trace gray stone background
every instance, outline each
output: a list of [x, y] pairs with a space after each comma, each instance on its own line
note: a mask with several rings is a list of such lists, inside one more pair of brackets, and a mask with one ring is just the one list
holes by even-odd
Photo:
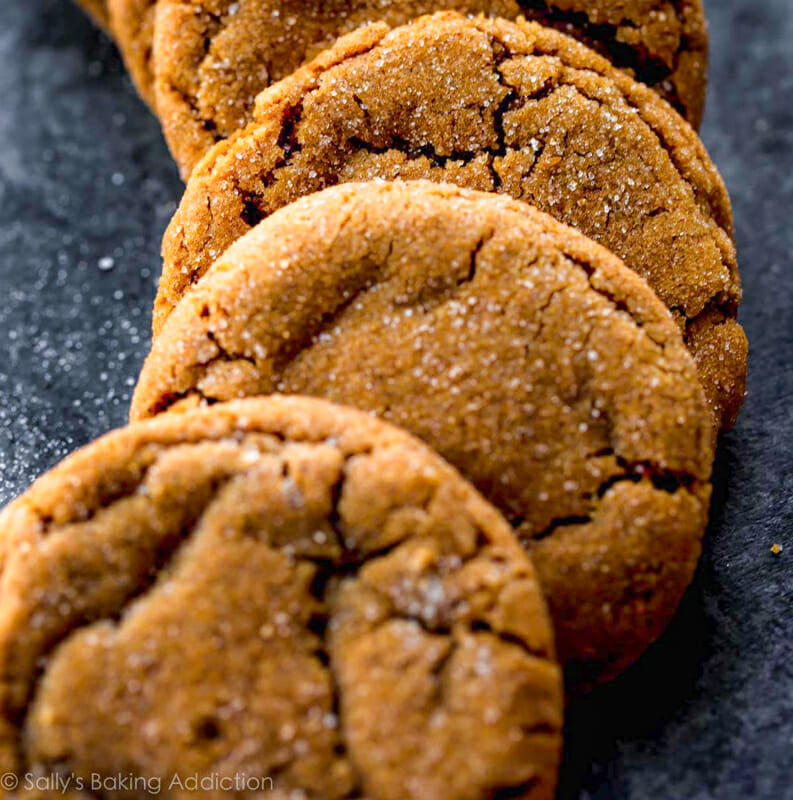
[[[749, 396], [737, 428], [722, 440], [717, 464], [712, 519], [698, 576], [669, 632], [620, 680], [568, 709], [568, 729], [560, 798], [780, 800], [793, 794], [793, 350], [793, 0], [708, 0], [712, 48], [709, 105], [702, 134], [732, 193], [745, 298], [742, 315], [752, 346]], [[159, 240], [182, 191], [155, 121], [135, 95], [114, 48], [67, 0], [0, 0], [0, 506], [70, 451], [124, 421], [132, 386], [148, 346], [151, 304], [159, 267]], [[786, 547], [778, 558], [769, 551], [775, 541]]]

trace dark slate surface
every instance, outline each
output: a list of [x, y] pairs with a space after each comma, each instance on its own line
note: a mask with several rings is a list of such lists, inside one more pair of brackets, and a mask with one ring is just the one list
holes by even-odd
[[[793, 0], [709, 0], [713, 48], [709, 105], [703, 136], [733, 195], [738, 245], [746, 296], [742, 314], [752, 345], [749, 397], [738, 427], [721, 442], [712, 522], [697, 580], [667, 635], [623, 679], [570, 708], [562, 798], [699, 798], [780, 800], [793, 797], [793, 407], [793, 265]], [[160, 238], [182, 189], [153, 118], [135, 96], [111, 43], [65, 0], [0, 0], [0, 505], [71, 450], [124, 421], [131, 388], [147, 348]], [[787, 548], [779, 558], [769, 552], [774, 541]]]

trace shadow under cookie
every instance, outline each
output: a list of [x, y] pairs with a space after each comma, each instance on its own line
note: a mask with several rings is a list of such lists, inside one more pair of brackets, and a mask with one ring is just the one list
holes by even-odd
[[360, 412], [305, 398], [267, 398], [175, 415], [114, 432], [67, 459], [0, 515], [2, 580], [0, 592], [0, 762], [8, 775], [67, 776], [86, 781], [132, 778], [162, 781], [158, 792], [135, 788], [128, 796], [184, 797], [174, 781], [226, 781], [201, 796], [338, 798], [484, 800], [498, 795], [553, 800], [561, 744], [562, 690], [547, 613], [532, 566], [503, 519], [451, 467], [412, 437]]
[[468, 18], [444, 12], [392, 31], [380, 24], [350, 34], [308, 66], [259, 95], [255, 122], [214, 148], [193, 175], [164, 239], [162, 276], [154, 313], [155, 335], [177, 301], [230, 244], [260, 220], [299, 197], [344, 181], [425, 178], [510, 195], [539, 207], [606, 246], [648, 282], [674, 314], [697, 361], [717, 428], [732, 425], [745, 393], [747, 344], [736, 318], [740, 292], [729, 202], [723, 183], [694, 131], [650, 90], [619, 72], [591, 51], [559, 33], [534, 24]]
[[301, 200], [272, 215], [228, 250], [171, 314], [143, 368], [133, 399], [133, 419], [238, 397], [276, 392], [315, 395], [372, 411], [421, 437], [462, 472], [506, 515], [533, 556], [554, 618], [559, 654], [585, 685], [613, 676], [633, 660], [664, 630], [693, 574], [706, 521], [713, 442], [710, 419], [695, 366], [668, 311], [647, 285], [609, 252], [550, 217], [509, 198], [425, 182], [340, 185]]

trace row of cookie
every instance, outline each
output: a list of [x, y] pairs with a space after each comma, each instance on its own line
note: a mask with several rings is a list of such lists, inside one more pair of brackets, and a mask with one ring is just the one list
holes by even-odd
[[184, 196], [164, 239], [162, 276], [154, 317], [155, 336], [182, 295], [235, 240], [279, 208], [329, 185], [353, 180], [425, 178], [508, 195], [538, 207], [606, 246], [650, 284], [674, 315], [695, 358], [718, 429], [732, 425], [745, 391], [747, 341], [736, 319], [740, 295], [730, 204], [723, 182], [694, 130], [659, 97], [568, 37], [533, 23], [468, 17], [444, 11], [392, 30], [384, 23], [370, 25], [344, 37], [309, 64], [258, 95], [250, 124], [213, 146], [191, 174]]
[[[363, 292], [353, 270], [334, 281], [320, 270], [294, 295], [297, 278], [288, 271], [279, 296], [292, 298], [283, 309], [256, 283], [249, 287], [238, 275], [220, 312], [190, 294], [195, 283], [205, 292], [214, 282], [200, 280], [217, 258], [216, 274], [234, 273], [222, 254], [251, 228], [266, 232], [271, 214], [329, 184], [372, 178], [431, 179], [513, 195], [551, 213], [609, 247], [650, 284], [673, 313], [694, 359], [716, 429], [732, 424], [744, 392], [747, 341], [735, 318], [740, 294], [731, 229], [731, 212], [725, 189], [696, 134], [666, 103], [585, 47], [551, 29], [530, 22], [466, 17], [445, 11], [392, 30], [380, 22], [347, 35], [298, 72], [266, 89], [257, 99], [252, 123], [212, 148], [193, 173], [165, 239], [163, 272], [155, 312], [155, 342], [135, 397], [134, 418], [200, 401], [212, 402], [275, 390], [318, 394], [378, 411], [422, 436], [466, 473], [511, 519], [527, 543], [544, 538], [560, 521], [574, 525], [590, 517], [587, 509], [617, 475], [633, 482], [644, 469], [671, 486], [687, 486], [693, 472], [676, 468], [672, 456], [642, 458], [609, 440], [585, 451], [611, 463], [609, 477], [599, 483], [600, 466], [585, 481], [564, 461], [527, 459], [524, 445], [555, 451], [535, 430], [537, 409], [555, 431], [571, 409], [561, 389], [536, 402], [531, 391], [523, 398], [517, 385], [503, 400], [504, 412], [484, 388], [491, 384], [501, 391], [519, 378], [515, 357], [502, 356], [506, 343], [486, 349], [481, 341], [472, 351], [487, 360], [477, 373], [473, 365], [458, 374], [472, 376], [480, 399], [466, 396], [465, 414], [454, 403], [462, 388], [453, 383], [443, 412], [433, 416], [434, 386], [446, 384], [437, 364], [449, 364], [452, 351], [439, 355], [435, 370], [423, 368], [430, 345], [423, 336], [417, 351], [393, 348], [386, 324], [401, 317], [381, 308], [360, 324], [372, 341], [359, 336], [335, 350], [331, 345], [336, 317], [356, 316], [348, 295]], [[601, 602], [595, 618], [577, 622], [575, 613], [555, 614], [563, 660], [578, 663], [588, 682], [615, 674], [655, 637], [665, 621], [649, 624], [629, 646], [616, 633], [613, 598]], [[336, 244], [341, 223], [331, 206], [352, 204], [342, 192], [317, 198], [326, 226], [311, 222]], [[558, 343], [565, 358], [536, 359], [546, 372], [581, 389], [562, 367], [573, 356]], [[671, 423], [667, 432], [652, 427], [655, 447], [688, 453]], [[582, 432], [617, 429], [602, 400], [591, 411], [603, 417], [598, 426], [578, 419]], [[315, 366], [295, 384], [278, 375], [294, 362]], [[588, 608], [587, 598], [602, 591], [591, 576], [570, 606]], [[688, 442], [708, 464], [713, 448], [697, 435]], [[269, 284], [277, 285], [276, 254], [262, 268]], [[480, 444], [457, 442], [463, 429], [483, 432]], [[549, 486], [530, 481], [526, 472], [538, 466]], [[574, 643], [568, 643], [565, 615], [573, 618]], [[358, 357], [369, 346], [382, 347], [381, 356]], [[516, 430], [523, 432], [516, 454], [508, 446]], [[560, 499], [548, 486], [563, 487], [570, 497]], [[398, 202], [401, 222], [415, 217]], [[530, 376], [532, 360], [520, 367]]]
[[[231, 4], [110, 0], [109, 13], [131, 66], [137, 52], [156, 65], [157, 110], [182, 173], [193, 178], [165, 241], [163, 279], [155, 313], [155, 333], [183, 290], [247, 227], [298, 197], [342, 180], [424, 177], [509, 194], [553, 214], [608, 247], [648, 281], [684, 326], [719, 427], [733, 423], [745, 392], [746, 340], [735, 319], [740, 298], [729, 201], [721, 180], [694, 131], [658, 97], [586, 48], [550, 29], [519, 21], [469, 19], [443, 13], [393, 30], [385, 22], [364, 27], [343, 38], [293, 75], [289, 70], [330, 36], [327, 15], [343, 28], [373, 12], [317, 8], [289, 18], [290, 37], [281, 30], [283, 9], [261, 1]], [[650, 41], [674, 39], [670, 28], [705, 30], [700, 6], [684, 3], [682, 9], [633, 10], [642, 23], [637, 28]], [[587, 40], [623, 44], [628, 35], [603, 23], [610, 14], [592, 1], [566, 15], [541, 3], [544, 15], [573, 27]], [[677, 66], [700, 64], [697, 86], [704, 93], [704, 42], [696, 59], [678, 54]], [[638, 32], [646, 58], [633, 61], [647, 65], [650, 44]], [[149, 46], [153, 17], [157, 19], [156, 47]], [[282, 74], [288, 74], [257, 97], [256, 92]], [[143, 88], [149, 86], [140, 70], [133, 70]], [[413, 8], [400, 5], [399, 18]]]
[[295, 5], [279, 0], [79, 0], [117, 39], [132, 76], [143, 98], [160, 114], [169, 144], [185, 178], [209, 146], [251, 121], [255, 96], [269, 85], [286, 77], [341, 36], [371, 22], [384, 21], [394, 28], [424, 14], [447, 10], [512, 19], [520, 16], [552, 27], [583, 41], [633, 77], [651, 86], [697, 128], [701, 120], [705, 96], [708, 44], [706, 22], [701, 0], [632, 0], [616, 3], [611, 0], [409, 0], [338, 0], [331, 2], [308, 0]]
[[376, 182], [344, 184], [312, 194], [273, 213], [224, 252], [174, 308], [153, 343], [133, 394], [132, 421], [237, 399], [278, 393], [313, 396], [372, 412], [419, 437], [452, 464], [502, 512], [535, 562], [554, 623], [557, 647], [570, 687], [580, 691], [617, 675], [663, 632], [693, 574], [707, 517], [714, 438], [713, 421], [692, 358], [672, 317], [650, 287], [610, 252], [544, 213], [507, 197], [424, 181]]
[[[664, 627], [690, 577], [705, 517], [676, 505], [650, 539], [664, 550], [676, 577], [669, 580], [658, 551], [639, 555], [623, 542], [619, 524], [608, 514], [606, 559], [590, 558], [591, 548], [604, 547], [595, 508], [614, 482], [654, 481], [662, 496], [708, 478], [713, 441], [686, 425], [685, 402], [699, 390], [696, 380], [668, 392], [679, 414], [653, 412], [665, 383], [656, 375], [631, 392], [651, 404], [630, 419], [632, 445], [621, 440], [613, 402], [587, 395], [584, 379], [568, 366], [585, 351], [616, 393], [621, 369], [637, 370], [632, 355], [612, 361], [559, 327], [549, 352], [503, 322], [502, 294], [472, 298], [473, 341], [464, 336], [470, 322], [438, 288], [445, 322], [436, 327], [419, 302], [384, 295], [369, 247], [380, 219], [392, 225], [445, 232], [430, 247], [457, 283], [453, 263], [477, 272], [476, 255], [490, 235], [457, 205], [451, 212], [432, 191], [427, 202], [403, 198], [395, 187], [367, 190], [374, 200], [354, 229], [361, 242], [343, 236], [362, 188], [319, 195], [305, 207], [291, 203], [330, 184], [371, 178], [430, 179], [508, 194], [542, 208], [606, 245], [646, 280], [675, 315], [704, 385], [716, 429], [731, 424], [743, 396], [747, 342], [735, 318], [740, 294], [727, 193], [694, 131], [661, 100], [571, 39], [532, 23], [474, 19], [445, 11], [392, 30], [382, 23], [360, 29], [258, 97], [253, 123], [214, 147], [194, 172], [165, 238], [163, 271], [155, 311], [155, 341], [135, 395], [132, 417], [274, 391], [317, 395], [372, 410], [420, 436], [454, 464], [504, 512], [540, 564], [563, 660], [577, 685], [608, 679], [633, 660]], [[555, 549], [568, 537], [550, 535], [559, 529], [587, 530], [566, 558]], [[632, 537], [646, 520], [630, 503], [622, 503], [640, 522], [626, 525]], [[688, 549], [669, 542], [684, 528]], [[320, 255], [301, 264], [302, 245]], [[431, 208], [435, 203], [451, 221], [445, 227]], [[513, 288], [529, 316], [533, 302]], [[479, 303], [496, 309], [479, 322]], [[632, 447], [636, 442], [653, 442], [643, 454]], [[553, 290], [543, 302], [562, 301]], [[648, 580], [650, 568], [664, 578]]]
[[[733, 423], [745, 392], [746, 340], [735, 319], [740, 298], [729, 202], [723, 184], [694, 131], [662, 101], [590, 50], [549, 29], [523, 22], [468, 20], [441, 13], [419, 23], [391, 29], [384, 23], [366, 26], [341, 39], [307, 66], [271, 86], [254, 101], [256, 91], [295, 66], [291, 58], [314, 52], [329, 35], [316, 10], [289, 23], [292, 39], [280, 29], [284, 9], [260, 2], [213, 5], [175, 0], [110, 3], [110, 13], [130, 65], [141, 52], [156, 66], [157, 107], [171, 148], [186, 177], [209, 150], [213, 155], [197, 169], [165, 241], [163, 280], [155, 314], [155, 333], [183, 290], [249, 225], [302, 195], [341, 180], [424, 177], [508, 194], [541, 208], [604, 244], [650, 282], [684, 327], [720, 428]], [[684, 37], [686, 43], [702, 40], [695, 59], [687, 49], [675, 62], [689, 77], [679, 80], [704, 92], [704, 20], [699, 6], [685, 3], [681, 10], [634, 11], [638, 39], [631, 63], [651, 64], [649, 41], [674, 40], [671, 32], [693, 26], [701, 35]], [[569, 26], [589, 42], [625, 47], [626, 31], [608, 27], [609, 12], [596, 3], [585, 3], [570, 16], [542, 4], [545, 16]], [[148, 44], [155, 15], [158, 33], [153, 51]], [[343, 28], [348, 17], [338, 9], [331, 15]], [[138, 85], [150, 86], [138, 68]]]
[[[574, 41], [535, 24], [440, 13], [391, 30], [385, 23], [361, 28], [259, 96], [248, 127], [216, 145], [196, 168], [167, 236], [153, 347], [134, 395], [132, 418], [172, 413], [114, 434], [68, 461], [5, 512], [3, 650], [15, 665], [3, 680], [5, 760], [13, 770], [56, 763], [75, 774], [110, 773], [120, 763], [144, 776], [231, 763], [252, 775], [277, 774], [277, 790], [326, 797], [552, 797], [560, 739], [561, 699], [544, 608], [529, 564], [497, 515], [436, 458], [404, 435], [353, 412], [298, 398], [222, 403], [246, 395], [305, 394], [353, 405], [401, 425], [443, 454], [499, 508], [533, 557], [570, 684], [579, 689], [617, 674], [663, 631], [694, 571], [706, 518], [715, 429], [730, 424], [741, 402], [747, 344], [735, 319], [739, 294], [727, 193], [695, 134], [664, 102]], [[514, 199], [457, 188], [449, 183], [511, 195], [551, 212], [622, 255], [627, 265], [582, 234]], [[100, 714], [90, 707], [100, 684]]]
[[[0, 594], [0, 756], [8, 774], [87, 776], [135, 775], [134, 797], [157, 795], [192, 774], [224, 793], [260, 796], [262, 787], [286, 798], [553, 798], [561, 746], [562, 688], [545, 601], [550, 605], [559, 656], [575, 689], [612, 676], [634, 659], [664, 628], [694, 572], [707, 513], [714, 426], [680, 330], [651, 289], [612, 254], [551, 217], [508, 198], [419, 181], [348, 184], [317, 193], [279, 210], [229, 249], [176, 308], [155, 344], [135, 393], [133, 417], [172, 411], [111, 434], [69, 458], [0, 515], [3, 590]], [[399, 423], [445, 455], [501, 507], [504, 518], [425, 445], [372, 416], [297, 393], [344, 401]], [[223, 394], [271, 396], [218, 403]]]
[[[476, 273], [476, 253], [488, 243], [488, 230], [455, 202], [424, 187], [425, 202], [392, 186], [368, 189], [372, 207], [342, 189], [318, 196], [306, 206], [291, 204], [331, 184], [374, 179], [428, 179], [512, 196], [549, 213], [606, 246], [648, 282], [675, 317], [700, 379], [669, 394], [680, 408], [704, 386], [715, 431], [732, 423], [744, 393], [747, 342], [735, 317], [740, 296], [728, 196], [696, 133], [667, 104], [576, 41], [532, 22], [477, 18], [442, 12], [393, 29], [381, 22], [349, 34], [306, 66], [258, 95], [252, 123], [213, 147], [193, 172], [163, 244], [164, 263], [154, 317], [155, 340], [134, 398], [134, 419], [187, 405], [276, 391], [319, 395], [380, 413], [430, 442], [502, 509], [528, 544], [546, 538], [559, 522], [580, 523], [615, 475], [634, 480], [642, 469], [677, 486], [708, 477], [713, 437], [695, 436], [683, 443], [674, 417], [643, 411], [631, 425], [632, 441], [649, 441], [667, 455], [640, 454], [622, 442], [604, 396], [587, 411], [603, 416], [597, 424], [570, 411], [582, 391], [581, 376], [568, 373], [575, 342], [616, 388], [621, 366], [560, 329], [552, 342], [560, 352], [537, 355], [530, 339], [502, 323], [511, 336], [497, 339], [501, 296], [479, 298], [497, 309], [484, 323], [494, 330], [468, 344], [463, 313], [437, 331], [421, 311], [423, 301], [403, 301], [412, 325], [405, 327], [398, 294], [388, 302], [366, 265], [379, 259], [369, 248], [379, 224], [444, 231], [429, 247], [452, 276], [457, 263]], [[577, 663], [590, 680], [615, 674], [659, 632], [649, 621], [630, 645], [617, 635], [616, 598], [633, 595], [611, 579], [612, 594], [589, 575], [572, 581], [583, 591], [555, 618], [562, 660]], [[601, 598], [596, 614], [582, 622], [570, 608], [587, 609], [592, 595]], [[358, 202], [366, 222], [352, 226], [359, 240], [343, 238]], [[292, 261], [326, 246], [309, 269]], [[660, 403], [649, 381], [637, 394]], [[694, 447], [699, 469], [682, 468]], [[513, 288], [530, 315], [532, 299]], [[589, 458], [606, 459], [586, 477]], [[625, 627], [635, 633], [638, 623], [627, 613]], [[568, 460], [589, 453], [578, 470]], [[258, 262], [267, 242], [279, 245]], [[442, 281], [431, 307], [445, 297]], [[450, 220], [444, 227], [433, 204]], [[213, 295], [222, 276], [222, 299]], [[565, 420], [576, 425], [566, 439]], [[530, 479], [537, 468], [544, 483]]]

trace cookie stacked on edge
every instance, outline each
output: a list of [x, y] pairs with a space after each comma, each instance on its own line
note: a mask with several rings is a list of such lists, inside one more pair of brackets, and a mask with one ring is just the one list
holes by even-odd
[[87, 776], [132, 773], [172, 798], [187, 773], [214, 781], [207, 796], [471, 800], [496, 797], [553, 798], [561, 746], [561, 666], [569, 691], [580, 692], [618, 675], [663, 632], [694, 572], [706, 523], [716, 435], [734, 423], [745, 388], [747, 345], [737, 317], [740, 292], [727, 191], [693, 129], [703, 110], [707, 40], [700, 2], [616, 3], [584, 0], [304, 4], [299, 10], [272, 0], [112, 0], [90, 8], [116, 34], [136, 83], [159, 116], [188, 188], [165, 237], [153, 345], [133, 397], [132, 422], [68, 459], [0, 514], [0, 758], [6, 772]]

